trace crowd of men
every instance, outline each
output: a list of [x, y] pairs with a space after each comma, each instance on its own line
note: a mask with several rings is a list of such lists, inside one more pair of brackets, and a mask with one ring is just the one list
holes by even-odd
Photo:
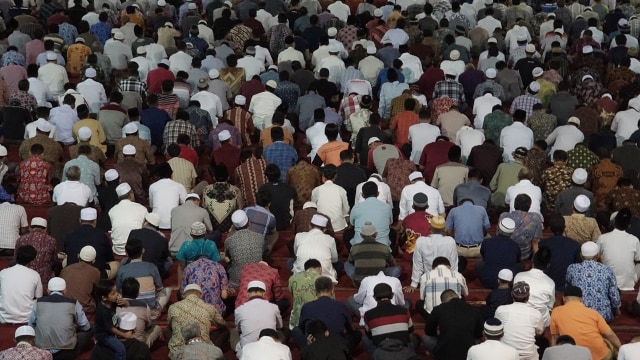
[[[568, 0], [544, 1], [354, 0], [120, 0], [9, 0], [0, 2], [0, 252], [14, 259], [0, 274], [0, 323], [20, 325], [15, 332], [16, 346], [0, 352], [0, 358], [75, 359], [93, 342], [92, 359], [152, 359], [151, 350], [166, 341], [170, 359], [220, 359], [228, 350], [241, 359], [291, 359], [291, 346], [299, 349], [301, 359], [349, 359], [357, 353], [377, 359], [413, 359], [426, 352], [434, 359], [637, 359], [640, 349], [636, 342], [623, 345], [609, 324], [627, 310], [640, 317], [640, 302], [622, 310], [621, 294], [635, 290], [640, 274], [640, 86], [640, 4], [635, 0]], [[491, 290], [482, 307], [469, 303], [467, 276]], [[336, 300], [335, 286], [342, 277], [359, 289], [345, 301]], [[425, 330], [414, 330], [411, 311], [425, 318]], [[293, 231], [287, 249], [275, 245]], [[404, 295], [419, 291], [415, 305]], [[408, 272], [398, 260], [412, 264]], [[165, 332], [157, 325], [166, 318]]]

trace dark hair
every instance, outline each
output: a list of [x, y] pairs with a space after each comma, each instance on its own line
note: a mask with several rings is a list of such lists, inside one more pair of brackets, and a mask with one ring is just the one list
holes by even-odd
[[335, 124], [327, 124], [324, 131], [325, 135], [329, 141], [333, 141], [336, 140], [339, 134], [339, 129], [337, 125]]
[[451, 147], [450, 148], [448, 152], [448, 157], [449, 161], [459, 161], [461, 157], [461, 150], [460, 146], [455, 145]]
[[322, 266], [320, 262], [316, 259], [308, 259], [304, 264], [304, 269], [306, 270], [314, 268], [321, 268]]
[[340, 159], [341, 161], [352, 160], [353, 158], [353, 151], [351, 148], [347, 148], [347, 149], [340, 152]]
[[164, 92], [168, 92], [173, 90], [174, 86], [174, 81], [172, 80], [164, 80], [162, 83], [162, 91]]
[[576, 345], [576, 343], [574, 339], [569, 335], [561, 335], [557, 338], [556, 343], [556, 345], [560, 345], [567, 344]]
[[317, 338], [324, 337], [326, 332], [328, 331], [328, 329], [326, 325], [323, 321], [318, 319], [313, 319], [315, 320], [310, 320], [306, 322], [305, 327], [305, 333], [308, 337], [310, 335], [317, 339]]
[[125, 246], [125, 250], [127, 255], [130, 260], [136, 259], [142, 256], [143, 250], [142, 240], [137, 238], [129, 238]]
[[161, 178], [171, 178], [173, 171], [169, 163], [165, 162], [156, 167], [156, 174]]
[[224, 182], [228, 180], [229, 176], [227, 167], [223, 164], [217, 164], [213, 169], [213, 176], [217, 183], [218, 182]]
[[[123, 100], [123, 95], [119, 92], [116, 91], [116, 92], [111, 93], [110, 97], [110, 101], [113, 102], [120, 104]], [[75, 102], [75, 97], [73, 98], [74, 102]], [[65, 104], [66, 102], [66, 96], [65, 98]]]
[[19, 247], [16, 251], [16, 263], [20, 265], [26, 266], [27, 265], [36, 258], [37, 254], [37, 250], [31, 245], [25, 245]]
[[93, 292], [94, 298], [99, 302], [110, 293], [115, 286], [115, 282], [113, 280], [105, 279], [101, 279], [98, 283], [94, 285]]
[[445, 257], [441, 256], [435, 258], [432, 263], [432, 268], [436, 268], [437, 266], [442, 265], [451, 266], [451, 264], [449, 260]]
[[256, 193], [256, 204], [263, 207], [268, 206], [271, 202], [272, 198], [271, 193], [263, 189], [259, 189]]
[[625, 207], [619, 210], [614, 220], [614, 224], [616, 229], [621, 230], [625, 230], [629, 227], [631, 223], [632, 213], [631, 213], [630, 209]]
[[551, 261], [552, 256], [552, 252], [549, 248], [545, 246], [541, 246], [538, 251], [539, 252], [536, 252], [533, 258], [533, 264], [534, 268], [543, 270], [548, 267]]
[[529, 211], [532, 203], [532, 201], [529, 195], [525, 194], [518, 194], [514, 200], [514, 209], [522, 211], [527, 212]]
[[189, 135], [184, 133], [180, 133], [182, 134], [179, 134], [176, 140], [176, 143], [179, 144], [188, 145], [191, 143], [191, 139]]
[[30, 153], [35, 155], [39, 155], [43, 153], [44, 152], [44, 148], [42, 144], [36, 143], [34, 143], [30, 148]]
[[175, 143], [170, 143], [172, 144], [168, 145], [167, 150], [168, 155], [172, 157], [172, 158], [180, 156], [181, 150], [179, 145]]
[[470, 179], [474, 179], [483, 180], [483, 175], [481, 170], [477, 168], [472, 168], [469, 170], [468, 177]]
[[378, 193], [378, 187], [376, 183], [372, 181], [368, 181], [362, 185], [362, 195], [364, 198], [373, 197], [371, 196], [376, 197]]
[[568, 158], [568, 155], [566, 151], [562, 150], [555, 150], [553, 154], [553, 161], [557, 161], [566, 162]]
[[122, 281], [121, 288], [121, 293], [123, 297], [131, 299], [136, 299], [139, 295], [140, 285], [137, 279], [133, 277], [127, 277]]
[[337, 168], [335, 165], [331, 164], [327, 164], [322, 168], [322, 172], [325, 178], [329, 180], [331, 180], [335, 178], [337, 174]]
[[77, 114], [79, 119], [84, 119], [88, 117], [90, 113], [88, 106], [85, 104], [80, 104], [76, 109]]
[[266, 166], [265, 171], [265, 175], [267, 178], [269, 182], [277, 182], [280, 180], [281, 176], [281, 171], [279, 167], [274, 164], [270, 164]]
[[326, 276], [321, 276], [315, 279], [315, 291], [318, 292], [327, 292], [332, 291], [334, 287], [332, 279]]
[[561, 235], [564, 233], [565, 227], [565, 221], [564, 217], [560, 214], [559, 214], [552, 216], [549, 221], [549, 225], [550, 229], [554, 235]]

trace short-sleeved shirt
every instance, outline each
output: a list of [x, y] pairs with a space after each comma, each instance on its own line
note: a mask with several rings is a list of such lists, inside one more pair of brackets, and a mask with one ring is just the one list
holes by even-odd
[[162, 288], [163, 284], [157, 268], [154, 264], [138, 260], [131, 261], [132, 262], [122, 266], [118, 269], [116, 282], [118, 290], [121, 289], [123, 280], [130, 277], [135, 278], [140, 284], [140, 291], [137, 300], [145, 301], [149, 307], [153, 309], [157, 307], [157, 304], [155, 296], [157, 288]]
[[110, 307], [106, 307], [102, 302], [98, 302], [96, 307], [95, 324], [95, 338], [99, 341], [109, 336], [112, 336], [111, 331], [115, 324], [116, 323], [115, 318], [116, 315], [115, 310], [115, 306]]
[[317, 156], [321, 159], [324, 165], [332, 164], [339, 167], [341, 163], [340, 158], [340, 154], [343, 150], [347, 150], [349, 147], [349, 143], [338, 141], [330, 141], [319, 148], [317, 152]]
[[217, 246], [215, 242], [202, 239], [195, 239], [190, 241], [185, 241], [181, 246], [176, 256], [177, 260], [183, 262], [187, 265], [192, 262], [203, 256], [214, 261], [220, 261], [221, 258]]
[[570, 301], [564, 305], [554, 308], [551, 318], [550, 330], [552, 335], [568, 335], [572, 337], [578, 346], [583, 346], [589, 348], [593, 359], [604, 359], [610, 350], [601, 335], [611, 330], [611, 329], [602, 316], [596, 311], [588, 308], [578, 301]]
[[181, 281], [181, 291], [189, 284], [198, 284], [202, 289], [202, 299], [207, 303], [213, 305], [220, 314], [225, 314], [226, 306], [222, 300], [221, 295], [222, 291], [227, 290], [228, 286], [228, 279], [224, 268], [220, 263], [204, 258], [200, 258], [185, 267], [183, 277]]

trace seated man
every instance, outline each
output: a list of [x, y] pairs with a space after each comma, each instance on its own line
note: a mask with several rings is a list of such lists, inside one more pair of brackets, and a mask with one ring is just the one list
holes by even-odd
[[471, 347], [468, 352], [467, 359], [470, 360], [480, 360], [496, 358], [507, 360], [518, 360], [519, 358], [518, 352], [512, 347], [503, 343], [500, 341], [504, 334], [504, 327], [501, 321], [495, 318], [490, 318], [484, 322], [484, 328], [483, 332], [485, 341], [477, 345]]
[[[309, 232], [296, 234], [294, 246], [294, 251], [295, 257], [288, 260], [288, 268], [294, 273], [302, 272], [304, 263], [308, 260], [314, 258], [321, 262], [323, 269], [323, 275], [329, 277], [335, 282], [337, 282], [337, 272], [342, 264], [338, 260], [338, 254], [335, 241], [331, 236], [325, 234], [327, 222], [327, 218], [316, 213], [311, 220], [312, 228]], [[339, 267], [336, 270], [335, 266]]]
[[332, 280], [325, 276], [320, 276], [315, 281], [315, 287], [317, 299], [307, 303], [302, 307], [298, 326], [292, 330], [292, 336], [296, 344], [300, 349], [304, 350], [307, 345], [307, 339], [302, 329], [306, 327], [307, 322], [314, 320], [322, 319], [326, 324], [330, 334], [339, 337], [347, 346], [351, 351], [357, 346], [361, 338], [361, 333], [352, 327], [351, 317], [345, 304], [334, 299], [335, 298], [334, 287]]
[[291, 352], [288, 346], [284, 344], [282, 344], [275, 329], [266, 328], [260, 331], [258, 341], [247, 344], [243, 349], [243, 359], [255, 359], [264, 358], [265, 354], [269, 354], [269, 357], [273, 356], [274, 358], [286, 360], [287, 359], [291, 359]]
[[356, 204], [352, 209], [349, 217], [349, 221], [354, 228], [352, 231], [345, 231], [343, 238], [347, 247], [348, 248], [363, 241], [360, 235], [365, 222], [369, 221], [375, 224], [378, 230], [376, 236], [376, 241], [389, 247], [395, 247], [395, 243], [396, 231], [389, 228], [393, 222], [392, 206], [378, 199], [378, 186], [374, 181], [369, 181], [362, 185], [362, 195], [365, 200]]
[[595, 218], [586, 216], [586, 212], [590, 210], [591, 202], [586, 195], [579, 195], [574, 199], [573, 206], [573, 213], [569, 216], [565, 216], [565, 229], [563, 235], [572, 239], [581, 244], [589, 241], [596, 242], [601, 234], [599, 226]]
[[249, 301], [247, 290], [248, 283], [256, 280], [261, 281], [267, 286], [263, 298], [277, 305], [281, 314], [286, 314], [291, 304], [291, 302], [288, 297], [285, 297], [280, 284], [280, 276], [277, 268], [271, 267], [266, 261], [260, 261], [256, 263], [248, 263], [243, 266], [240, 277], [240, 284], [235, 303], [236, 308]]
[[452, 268], [447, 258], [443, 257], [434, 258], [432, 270], [423, 274], [420, 278], [420, 300], [416, 304], [416, 309], [426, 320], [433, 309], [441, 303], [440, 296], [444, 290], [450, 289], [454, 290], [457, 294], [464, 296], [468, 295], [468, 288], [464, 276], [460, 273]]
[[24, 323], [28, 321], [34, 304], [38, 298], [42, 297], [43, 293], [42, 284], [40, 276], [36, 271], [27, 267], [37, 256], [37, 251], [32, 245], [26, 245], [18, 248], [15, 252], [16, 256], [16, 265], [3, 269], [0, 273], [0, 323], [7, 324], [5, 323], [15, 324]]
[[[546, 349], [542, 360], [559, 359], [567, 359], [569, 358], [579, 360], [588, 360], [593, 359], [590, 350], [586, 347], [577, 345], [573, 337], [566, 335], [560, 335], [555, 342], [555, 345]], [[620, 353], [617, 358], [622, 360]]]
[[393, 304], [392, 300], [394, 293], [391, 287], [385, 283], [379, 283], [373, 289], [373, 294], [376, 304], [374, 307], [364, 313], [363, 316], [366, 334], [363, 338], [363, 343], [368, 353], [373, 355], [383, 342], [390, 339], [394, 340], [402, 347], [409, 347], [410, 351], [415, 351], [410, 335], [413, 331], [413, 324], [408, 309], [400, 305]]
[[0, 358], [5, 359], [52, 359], [52, 355], [48, 351], [40, 349], [35, 345], [35, 330], [31, 327], [27, 325], [23, 325], [16, 329], [14, 337], [16, 346], [0, 352]]
[[134, 277], [141, 285], [140, 292], [136, 300], [142, 300], [150, 307], [152, 319], [157, 319], [165, 309], [171, 295], [171, 289], [164, 287], [157, 268], [154, 264], [148, 262], [142, 261], [142, 256], [144, 252], [141, 240], [137, 239], [129, 239], [125, 248], [126, 252], [130, 262], [121, 266], [118, 270], [116, 277], [116, 287], [120, 292], [125, 278]]
[[90, 188], [80, 181], [81, 177], [81, 169], [77, 166], [70, 166], [66, 171], [66, 181], [64, 181], [55, 186], [53, 190], [52, 201], [59, 205], [61, 205], [67, 202], [71, 202], [84, 207], [93, 203], [94, 199], [94, 195]]
[[483, 285], [489, 289], [493, 289], [497, 287], [496, 279], [499, 272], [503, 269], [507, 269], [516, 272], [522, 269], [522, 265], [520, 261], [521, 253], [519, 246], [510, 237], [515, 229], [516, 223], [511, 219], [507, 217], [500, 220], [498, 231], [495, 237], [484, 240], [481, 250], [482, 259], [476, 265], [476, 271]]
[[408, 215], [402, 220], [401, 231], [400, 231], [403, 242], [401, 246], [406, 258], [410, 258], [415, 250], [417, 240], [421, 237], [427, 237], [431, 232], [429, 219], [431, 216], [425, 211], [428, 207], [428, 196], [421, 192], [417, 192], [413, 197], [413, 203], [412, 208], [414, 212]]
[[[591, 353], [591, 358], [596, 359], [612, 359], [615, 351], [620, 348], [621, 342], [615, 333], [609, 326], [601, 315], [596, 311], [585, 306], [582, 301], [583, 293], [580, 287], [568, 285], [565, 289], [563, 297], [564, 305], [554, 308], [551, 317], [551, 324], [550, 328], [551, 336], [551, 345], [557, 345], [560, 335], [566, 335], [570, 336], [575, 340], [575, 344], [581, 346], [588, 348]], [[570, 358], [574, 358], [575, 353], [572, 353]]]
[[308, 346], [302, 351], [301, 359], [315, 359], [319, 356], [322, 356], [327, 359], [340, 358], [348, 359], [352, 356], [350, 351], [342, 340], [338, 337], [330, 334], [326, 324], [321, 320], [309, 320], [306, 325], [305, 333], [307, 337]]
[[401, 267], [397, 265], [388, 246], [380, 243], [376, 241], [378, 231], [371, 221], [366, 221], [361, 229], [360, 235], [363, 241], [355, 245], [351, 248], [348, 261], [344, 265], [345, 272], [353, 281], [355, 286], [358, 286], [364, 277], [372, 275], [382, 271], [387, 275], [399, 278], [401, 274]]
[[235, 348], [236, 353], [238, 358], [241, 358], [242, 348], [247, 344], [254, 342], [258, 340], [260, 331], [265, 328], [280, 329], [283, 327], [282, 318], [277, 306], [264, 299], [264, 295], [266, 290], [266, 285], [260, 281], [251, 281], [247, 286], [247, 291], [249, 300], [241, 306], [235, 309], [235, 324], [240, 334], [240, 339]]
[[514, 209], [507, 213], [501, 213], [499, 221], [507, 217], [511, 219], [515, 222], [516, 226], [510, 238], [519, 245], [521, 253], [521, 260], [525, 261], [530, 259], [533, 253], [538, 248], [538, 244], [542, 236], [543, 224], [542, 217], [537, 213], [531, 211], [531, 199], [529, 195], [523, 193], [516, 196], [513, 202]]
[[100, 271], [92, 265], [96, 262], [97, 252], [93, 246], [88, 245], [83, 247], [78, 255], [78, 261], [63, 268], [60, 275], [69, 285], [66, 290], [66, 294], [71, 297], [78, 300], [86, 314], [94, 314], [96, 310], [96, 305], [93, 293], [94, 286], [97, 285], [101, 277]]
[[123, 299], [126, 300], [125, 306], [116, 308], [116, 313], [132, 313], [136, 315], [137, 319], [133, 335], [134, 338], [144, 343], [150, 348], [153, 344], [160, 336], [162, 332], [161, 328], [157, 325], [153, 325], [150, 310], [146, 302], [137, 299], [139, 295], [140, 287], [140, 283], [134, 278], [128, 277], [123, 282], [121, 292]]
[[374, 307], [376, 304], [373, 291], [375, 286], [381, 283], [388, 284], [392, 288], [394, 295], [390, 302], [396, 305], [400, 305], [410, 309], [411, 304], [409, 299], [405, 299], [402, 286], [399, 279], [394, 277], [388, 276], [381, 271], [378, 274], [365, 277], [361, 283], [358, 292], [347, 299], [347, 304], [352, 313], [360, 316], [360, 325], [364, 326], [364, 320], [363, 316], [365, 312]]
[[[485, 208], [479, 205], [475, 205], [471, 199], [467, 198], [463, 198], [458, 201], [458, 206], [450, 210], [447, 220], [446, 226], [447, 234], [454, 237], [457, 245], [458, 255], [465, 258], [470, 257], [475, 258], [480, 257], [480, 247], [487, 231], [491, 226], [488, 215]], [[459, 266], [460, 271], [464, 270], [465, 266]]]
[[224, 359], [223, 351], [217, 346], [203, 341], [204, 338], [208, 338], [208, 336], [203, 336], [201, 326], [195, 321], [190, 321], [185, 323], [180, 330], [181, 335], [184, 340], [185, 344], [180, 347], [170, 355], [170, 358], [177, 359], [196, 359], [202, 356], [202, 354], [207, 354], [208, 358], [217, 360]]

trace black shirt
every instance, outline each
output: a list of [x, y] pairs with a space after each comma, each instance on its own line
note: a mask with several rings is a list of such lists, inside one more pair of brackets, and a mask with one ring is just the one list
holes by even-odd
[[537, 59], [531, 58], [526, 58], [526, 57], [517, 61], [513, 69], [519, 71], [523, 84], [528, 84], [524, 86], [528, 86], [533, 80], [532, 70], [537, 67], [542, 67], [542, 64]]
[[339, 94], [336, 84], [326, 79], [322, 78], [313, 82], [311, 85], [315, 86], [318, 94], [325, 98], [325, 102], [329, 107], [332, 102], [332, 98]]
[[97, 341], [99, 341], [109, 336], [112, 336], [111, 329], [114, 327], [115, 305], [114, 303], [111, 307], [104, 306], [106, 305], [98, 298], [96, 306], [96, 311], [94, 320], [95, 322], [95, 337]]
[[102, 278], [107, 278], [106, 269], [108, 262], [113, 261], [113, 253], [111, 248], [111, 244], [104, 232], [87, 224], [82, 224], [74, 231], [68, 234], [64, 242], [64, 251], [67, 255], [67, 265], [71, 265], [78, 262], [78, 256], [81, 250], [85, 246], [93, 246], [96, 251], [96, 258], [93, 266], [100, 270]]
[[335, 183], [345, 189], [347, 193], [347, 196], [350, 207], [354, 206], [355, 197], [355, 193], [357, 185], [367, 180], [366, 174], [363, 169], [358, 166], [351, 163], [343, 163], [337, 167], [337, 177]]
[[292, 187], [286, 184], [278, 182], [273, 183], [268, 183], [261, 186], [259, 190], [267, 190], [271, 195], [271, 202], [269, 209], [274, 215], [276, 219], [276, 229], [281, 230], [287, 227], [291, 223], [292, 217], [290, 204], [297, 196], [296, 190]]
[[497, 278], [498, 274], [501, 269], [508, 269], [515, 272], [515, 266], [519, 261], [521, 253], [519, 245], [511, 239], [503, 235], [499, 235], [493, 238], [485, 239], [482, 244], [481, 253], [484, 263], [482, 270], [478, 275], [481, 281], [485, 287], [492, 289], [497, 288]]
[[50, 208], [47, 215], [48, 233], [56, 239], [58, 251], [62, 251], [64, 246], [64, 242], [68, 234], [74, 230], [79, 226], [80, 214], [82, 207], [74, 203], [67, 202], [67, 203]]
[[466, 360], [468, 349], [472, 346], [476, 344], [476, 339], [481, 338], [483, 331], [483, 321], [479, 311], [461, 299], [457, 298], [435, 307], [431, 313], [425, 325], [425, 334], [431, 336], [437, 336], [437, 344], [433, 352], [434, 360]]
[[143, 261], [153, 263], [158, 269], [161, 276], [164, 277], [166, 272], [164, 268], [164, 264], [166, 260], [170, 255], [168, 247], [168, 243], [167, 239], [155, 230], [147, 227], [147, 228], [132, 230], [129, 235], [128, 240], [133, 238], [142, 240], [142, 245], [144, 249], [144, 253], [142, 259]]
[[551, 237], [543, 240], [539, 244], [540, 247], [546, 246], [551, 252], [551, 262], [548, 268], [544, 269], [544, 273], [550, 277], [555, 283], [556, 291], [563, 291], [565, 286], [566, 278], [566, 272], [569, 265], [581, 262], [580, 251], [580, 244], [574, 240], [564, 236], [559, 235], [555, 235]]
[[114, 206], [119, 203], [119, 199], [115, 190], [115, 188], [119, 185], [119, 181], [117, 178], [116, 180], [108, 182], [106, 186], [98, 189], [98, 198], [101, 209], [98, 219], [97, 225], [101, 230], [106, 231], [111, 230], [111, 221], [108, 213], [110, 209]]
[[492, 318], [495, 316], [495, 312], [498, 307], [502, 305], [507, 305], [513, 303], [513, 299], [511, 295], [511, 287], [505, 288], [497, 288], [492, 290], [489, 294], [486, 299], [485, 315], [485, 319]]
[[[146, 344], [136, 339], [132, 339], [122, 340], [125, 346], [126, 352], [126, 360], [150, 360], [152, 359], [150, 351]], [[90, 360], [111, 360], [115, 358], [115, 357], [112, 351], [99, 343], [94, 346], [94, 348], [91, 355]]]

